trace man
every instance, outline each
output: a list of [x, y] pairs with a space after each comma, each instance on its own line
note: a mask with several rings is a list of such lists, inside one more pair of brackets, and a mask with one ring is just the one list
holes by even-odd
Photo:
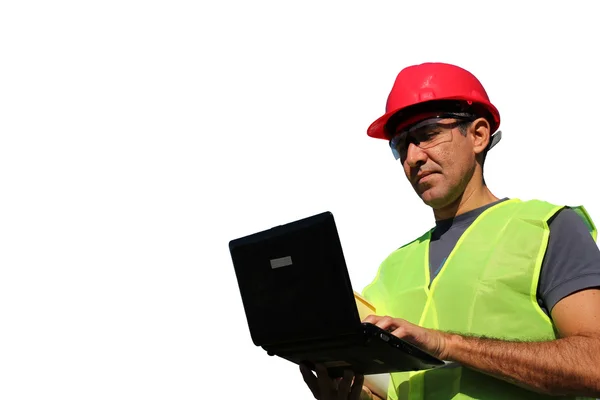
[[[378, 314], [365, 319], [451, 363], [444, 367], [423, 371], [391, 374], [387, 398], [392, 399], [527, 399], [600, 397], [600, 252], [596, 244], [596, 228], [583, 207], [565, 207], [538, 200], [525, 201], [496, 197], [483, 180], [483, 167], [487, 152], [500, 140], [500, 115], [477, 78], [463, 68], [443, 63], [426, 63], [407, 67], [399, 73], [387, 101], [386, 113], [369, 127], [367, 135], [389, 141], [393, 154], [403, 165], [405, 174], [417, 194], [434, 211], [435, 227], [418, 238], [394, 251], [384, 260], [374, 281], [364, 289], [363, 295], [375, 305]], [[317, 399], [373, 398], [368, 388], [363, 386], [364, 377], [348, 375], [340, 381], [331, 382], [320, 367], [316, 376], [302, 367], [304, 379]]]

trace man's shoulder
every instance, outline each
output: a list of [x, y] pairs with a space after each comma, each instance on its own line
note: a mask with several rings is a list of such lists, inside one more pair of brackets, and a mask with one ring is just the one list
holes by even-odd
[[590, 287], [596, 287], [600, 285], [600, 252], [596, 243], [596, 230], [584, 209], [565, 206], [548, 221], [550, 232], [548, 244], [542, 266], [538, 290], [539, 296], [546, 310], [551, 310], [558, 301], [571, 294]]
[[544, 200], [536, 199], [533, 199], [522, 202], [534, 207], [546, 207], [550, 210], [553, 210], [551, 215], [548, 220], [548, 223], [552, 230], [570, 231], [574, 229], [579, 231], [583, 227], [589, 231], [595, 231], [596, 229], [594, 222], [583, 205], [573, 205], [561, 204]]
[[548, 221], [548, 225], [553, 235], [559, 235], [562, 237], [569, 237], [570, 234], [574, 232], [589, 232], [593, 227], [589, 225], [592, 223], [586, 214], [580, 211], [579, 209], [566, 206], [560, 210]]
[[394, 252], [405, 249], [412, 246], [420, 244], [429, 239], [433, 230], [433, 228], [418, 236], [417, 238], [416, 238], [404, 244], [397, 249]]
[[519, 204], [523, 207], [527, 209], [533, 209], [552, 210], [556, 211], [566, 206], [550, 201], [543, 199], [533, 199], [527, 199], [525, 200], [517, 199]]
[[582, 223], [582, 219], [580, 215], [571, 207], [566, 206], [559, 211], [549, 220], [549, 225], [554, 226], [571, 226], [573, 223], [578, 225]]
[[385, 259], [383, 260], [382, 265], [397, 261], [401, 255], [405, 255], [416, 248], [421, 244], [427, 242], [431, 235], [432, 229], [430, 229], [418, 237], [404, 244], [397, 248], [387, 255]]

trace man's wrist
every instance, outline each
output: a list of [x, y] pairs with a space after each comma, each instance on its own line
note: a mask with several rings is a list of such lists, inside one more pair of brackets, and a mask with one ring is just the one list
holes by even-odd
[[363, 387], [361, 393], [360, 400], [387, 400], [383, 398], [382, 398], [376, 394], [371, 391], [368, 387], [364, 386]]
[[446, 333], [445, 348], [444, 346], [443, 354], [441, 354], [443, 360], [446, 361], [454, 362], [458, 361], [455, 358], [458, 352], [459, 352], [464, 341], [464, 338], [460, 335], [456, 334], [452, 334]]

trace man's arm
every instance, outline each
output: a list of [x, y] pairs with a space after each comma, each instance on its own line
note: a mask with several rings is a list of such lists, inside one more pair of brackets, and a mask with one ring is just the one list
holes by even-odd
[[528, 389], [547, 394], [600, 397], [600, 290], [591, 289], [579, 292], [568, 297], [557, 303], [552, 312], [553, 319], [561, 335], [560, 339], [544, 342], [509, 342], [500, 340], [452, 335], [447, 342], [445, 359], [449, 360], [494, 376]]
[[590, 289], [570, 295], [558, 302], [551, 313], [561, 338], [556, 340], [543, 342], [513, 342], [486, 338], [470, 337], [423, 328], [403, 320], [389, 317], [369, 316], [364, 320], [375, 324], [383, 329], [390, 329], [394, 335], [407, 340], [442, 359], [459, 363], [466, 367], [488, 374], [533, 391], [557, 395], [568, 395], [600, 397], [600, 289]]
[[[521, 380], [531, 381], [531, 385], [542, 384], [533, 388], [538, 391], [549, 392], [569, 393], [569, 388], [563, 388], [564, 384], [556, 384], [564, 381], [571, 382], [573, 390], [588, 388], [590, 379], [596, 379], [594, 374], [600, 366], [600, 350], [594, 348], [598, 342], [594, 338], [599, 333], [597, 318], [598, 310], [594, 304], [598, 304], [597, 292], [588, 292], [584, 290], [600, 286], [600, 252], [586, 225], [577, 213], [570, 209], [563, 209], [549, 222], [550, 230], [549, 243], [543, 263], [538, 290], [538, 294], [546, 311], [551, 310], [551, 316], [562, 338], [559, 342], [514, 344], [507, 351], [514, 350], [524, 360], [511, 372]], [[485, 341], [486, 346], [483, 352], [500, 351], [501, 355], [491, 354], [486, 358], [501, 359], [505, 357], [503, 349], [505, 343], [497, 341], [492, 342]], [[481, 341], [466, 337], [464, 342], [459, 340], [458, 346], [481, 347]], [[520, 386], [526, 386], [501, 370], [497, 370], [496, 374]], [[550, 361], [560, 357], [559, 362], [540, 367], [539, 362]], [[528, 361], [533, 358], [539, 359], [533, 367]], [[556, 354], [549, 359], [544, 356], [548, 353]], [[493, 372], [493, 366], [489, 365], [485, 369]], [[512, 368], [510, 363], [504, 367]], [[589, 326], [581, 325], [589, 322]]]

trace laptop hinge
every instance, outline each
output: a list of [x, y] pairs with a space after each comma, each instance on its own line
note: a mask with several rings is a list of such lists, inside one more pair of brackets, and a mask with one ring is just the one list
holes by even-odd
[[363, 337], [360, 330], [357, 331], [323, 337], [287, 342], [286, 342], [260, 346], [270, 354], [273, 353], [283, 353], [292, 351], [296, 351], [304, 349], [316, 349], [330, 347], [343, 346], [349, 343], [356, 342], [358, 338], [362, 338]]

